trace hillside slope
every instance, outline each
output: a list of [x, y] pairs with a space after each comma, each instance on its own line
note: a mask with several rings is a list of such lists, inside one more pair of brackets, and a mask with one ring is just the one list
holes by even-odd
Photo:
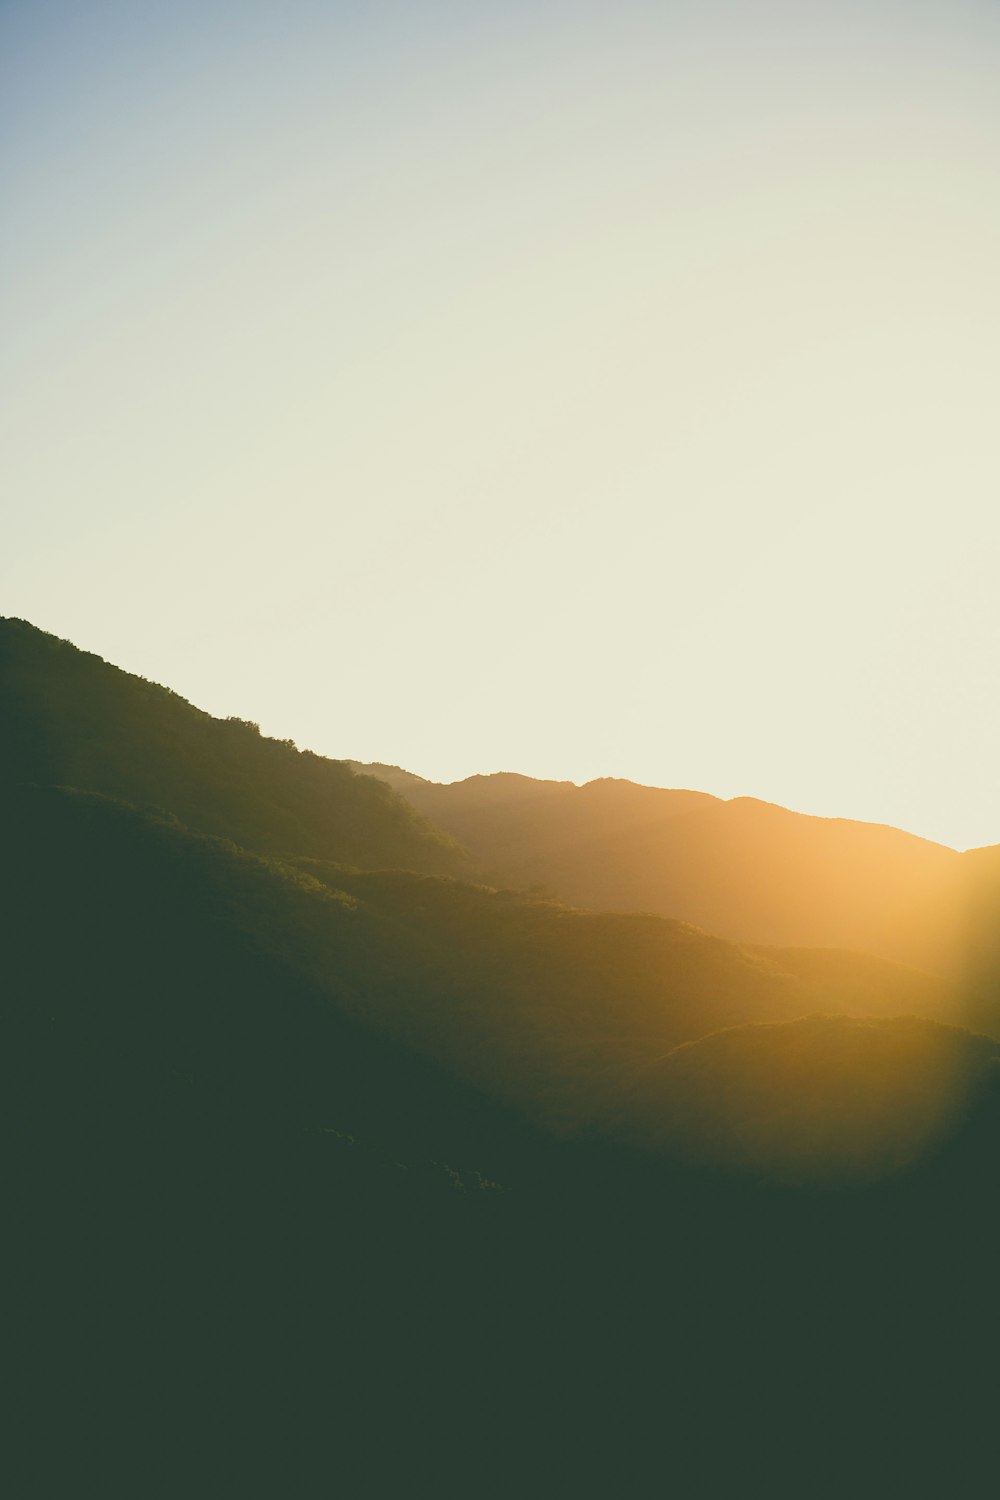
[[218, 835], [264, 853], [313, 855], [376, 868], [384, 865], [438, 873], [457, 872], [466, 866], [461, 852], [383, 783], [352, 772], [348, 766], [261, 736], [254, 725], [240, 720], [216, 720], [167, 689], [127, 673], [20, 620], [0, 619], [0, 781], [72, 786], [101, 793], [136, 805], [166, 808], [194, 830]]
[[[958, 996], [945, 981], [862, 955], [751, 951], [657, 916], [588, 913], [443, 879], [397, 872], [365, 872], [308, 860], [294, 868], [91, 793], [18, 787], [1, 802], [6, 855], [20, 875], [7, 907], [17, 939], [7, 954], [8, 977], [28, 1016], [44, 1006], [74, 1040], [65, 1055], [75, 1058], [82, 1026], [92, 1032], [110, 993], [109, 1051], [151, 1026], [142, 1044], [165, 1074], [207, 1078], [212, 1090], [238, 1088], [245, 1111], [261, 1112], [276, 1093], [304, 1124], [320, 1124], [331, 1109], [348, 1128], [385, 1144], [417, 1138], [439, 1108], [431, 1088], [409, 1108], [420, 1126], [407, 1125], [406, 1092], [389, 1081], [403, 1064], [379, 1062], [377, 1075], [362, 1086], [363, 1070], [336, 1061], [338, 1025], [406, 1048], [404, 1056], [433, 1063], [442, 1098], [446, 1079], [461, 1080], [469, 1121], [455, 1106], [448, 1134], [425, 1148], [438, 1155], [457, 1145], [467, 1162], [500, 1176], [503, 1163], [481, 1161], [471, 1126], [487, 1099], [559, 1137], [587, 1137], [623, 1104], [652, 1059], [699, 1037], [748, 1022], [784, 1022], [816, 1010], [877, 1016], [911, 1013], [953, 1021], [960, 1019]], [[300, 1054], [300, 1078], [279, 1085], [283, 1060]], [[198, 1053], [214, 1037], [210, 1065]]]
[[[48, 828], [54, 877], [68, 858], [100, 889], [169, 889], [168, 911], [183, 897], [184, 922], [192, 932], [219, 924], [239, 946], [334, 1005], [338, 1013], [406, 1045], [506, 1107], [560, 1135], [583, 1135], [606, 1116], [651, 1058], [721, 1029], [753, 1023], [788, 1021], [816, 1011], [877, 1017], [909, 1013], [957, 1026], [968, 1023], [966, 1000], [947, 981], [860, 953], [737, 945], [655, 914], [586, 911], [420, 872], [439, 864], [460, 864], [462, 855], [383, 783], [202, 714], [166, 690], [145, 683], [17, 622], [6, 622], [0, 637], [4, 649], [6, 842], [16, 865], [38, 859], [35, 843]], [[668, 794], [614, 782], [585, 789], [613, 832], [623, 817], [648, 835], [652, 807], [661, 832], [719, 816], [728, 806], [688, 793]], [[524, 778], [487, 778], [464, 791], [474, 809], [490, 798], [504, 818], [512, 800], [523, 808], [522, 832], [538, 805], [558, 800], [563, 811], [539, 822], [556, 842], [574, 825], [578, 789], [537, 785]], [[36, 881], [22, 926], [46, 920], [46, 882]], [[124, 951], [133, 952], [143, 909], [119, 923]], [[30, 781], [73, 782], [86, 792], [31, 789]], [[990, 1032], [997, 1020], [987, 999], [976, 1019]], [[73, 909], [63, 902], [52, 921], [66, 927]]]
[[509, 893], [391, 872], [345, 872], [309, 862], [302, 867], [357, 899], [359, 908], [393, 924], [394, 939], [382, 941], [380, 952], [404, 954], [399, 986], [368, 994], [369, 1013], [407, 1042], [559, 1134], [586, 1134], [628, 1090], [651, 1059], [684, 1042], [746, 1022], [789, 1020], [819, 1010], [880, 1016], [910, 1013], [961, 1024], [965, 1014], [957, 990], [944, 980], [864, 955], [743, 948], [671, 920], [647, 914], [592, 913]]
[[[768, 1140], [776, 1119], [769, 1058], [727, 1052], [734, 1032], [723, 1032], [636, 1070], [627, 1055], [758, 1002], [776, 975], [790, 1010], [811, 998], [777, 956], [752, 956], [663, 919], [600, 918], [424, 877], [323, 870], [324, 881], [91, 793], [17, 787], [0, 804], [8, 882], [3, 967], [10, 1072], [32, 1239], [28, 1290], [42, 1399], [80, 1476], [138, 1474], [143, 1492], [201, 1490], [206, 1452], [239, 1493], [311, 1492], [308, 1479], [335, 1471], [354, 1493], [395, 1493], [401, 1476], [461, 1473], [459, 1492], [514, 1493], [528, 1456], [546, 1494], [569, 1478], [576, 1493], [614, 1491], [580, 1432], [615, 1421], [640, 1469], [660, 1450], [668, 1411], [672, 1463], [725, 1494], [745, 1475], [748, 1450], [776, 1402], [801, 1438], [823, 1436], [831, 1401], [862, 1434], [885, 1425], [879, 1393], [891, 1387], [909, 1413], [930, 1411], [947, 1390], [972, 1415], [989, 1406], [970, 1362], [996, 1346], [983, 1301], [995, 1278], [997, 1123], [982, 1098], [930, 1162], [871, 1193], [786, 1195], [758, 1184], [774, 1159], [730, 1149], [752, 1106], [750, 1127]], [[844, 1102], [842, 1069], [828, 1078], [821, 1046], [785, 1126], [816, 1119], [815, 1086]], [[292, 1451], [267, 1444], [275, 1412], [290, 1410], [300, 1436]], [[721, 1409], [738, 1454], [706, 1460]], [[610, 990], [616, 963], [638, 938], [639, 957]], [[491, 1079], [514, 1109], [461, 1082]], [[748, 1029], [781, 1038], [802, 1028], [795, 1023]], [[498, 1408], [515, 1435], [496, 1449]], [[884, 966], [860, 959], [866, 983]], [[911, 977], [894, 972], [901, 1004]], [[703, 1048], [708, 1067], [682, 1070]], [[571, 1124], [576, 1143], [552, 1141]]]
[[603, 779], [580, 787], [503, 774], [441, 786], [386, 767], [371, 766], [371, 774], [380, 775], [473, 853], [489, 880], [519, 888], [543, 887], [571, 905], [601, 910], [644, 910], [672, 916], [735, 941], [786, 946], [857, 949], [943, 973], [957, 974], [963, 965], [968, 857], [891, 827], [804, 815], [746, 797], [726, 802], [693, 792], [663, 790]]
[[[699, 792], [645, 787], [622, 779], [603, 778], [579, 787], [571, 782], [539, 780], [513, 773], [479, 774], [451, 784], [433, 783], [394, 766], [349, 762], [356, 771], [383, 779], [435, 822], [449, 829], [458, 840], [498, 866], [509, 863], [512, 870], [524, 859], [559, 858], [580, 845], [593, 840], [656, 827], [685, 814], [721, 805], [718, 799]], [[519, 885], [530, 883], [525, 877], [517, 879]]]
[[15, 788], [0, 793], [5, 868], [15, 873], [4, 902], [7, 935], [2, 961], [8, 1020], [40, 1050], [41, 1072], [20, 1069], [31, 1112], [48, 1126], [57, 1119], [76, 1150], [87, 1126], [109, 1130], [131, 1152], [138, 1122], [159, 1133], [226, 1121], [226, 1134], [254, 1138], [332, 1127], [391, 1151], [445, 1157], [452, 1147], [472, 1166], [489, 1135], [490, 1105], [436, 1066], [400, 1046], [369, 1022], [367, 996], [404, 980], [406, 953], [394, 953], [387, 924], [343, 892], [330, 890], [285, 864], [187, 830], [167, 815], [144, 812], [102, 796], [58, 788]]
[[[442, 1490], [441, 1474], [457, 1473], [457, 1494], [551, 1493], [639, 1492], [670, 1444], [670, 1470], [691, 1493], [732, 1494], [745, 1484], [753, 1442], [781, 1415], [771, 1452], [813, 1442], [791, 1493], [807, 1493], [834, 1407], [862, 1448], [884, 1434], [887, 1390], [894, 1392], [908, 1432], [952, 1401], [978, 1430], [989, 1431], [993, 1393], [976, 1372], [997, 1342], [983, 1310], [995, 1283], [997, 1127], [989, 1079], [993, 1044], [921, 1022], [886, 1021], [874, 1098], [860, 1110], [865, 1161], [897, 1119], [894, 1086], [908, 1028], [925, 1038], [907, 1120], [930, 1123], [929, 1152], [871, 1190], [843, 1171], [830, 1193], [830, 1151], [797, 1162], [732, 1148], [748, 1135], [784, 1149], [803, 1127], [825, 1131], [871, 1072], [872, 1050], [838, 1043], [902, 1010], [961, 1023], [964, 1003], [949, 982], [855, 953], [741, 947], [654, 914], [586, 912], [421, 872], [357, 866], [429, 855], [425, 835], [374, 782], [332, 774], [332, 812], [312, 823], [299, 760], [251, 749], [243, 785], [231, 786], [242, 761], [160, 689], [149, 720], [112, 669], [72, 665], [65, 699], [56, 676], [40, 671], [32, 693], [4, 700], [22, 716], [6, 740], [0, 818], [6, 934], [0, 962], [21, 1175], [27, 1188], [31, 1316], [42, 1403], [78, 1489], [128, 1493], [313, 1493], [316, 1474], [356, 1495]], [[36, 785], [47, 770], [118, 786], [137, 775], [141, 809], [92, 789]], [[957, 1057], [969, 1090], [939, 1137], [938, 1080]], [[806, 1085], [777, 1096], [771, 1084], [797, 1049]], [[612, 1423], [611, 1468], [599, 1474], [589, 1437]], [[803, 1013], [849, 1009], [870, 1022], [800, 1021]], [[288, 1413], [296, 1441], [267, 1444], [276, 1412]], [[108, 722], [87, 702], [88, 684], [111, 695]], [[184, 805], [228, 838], [178, 823]], [[899, 1485], [898, 1439], [888, 1433], [891, 1484]], [[780, 1039], [771, 1049], [731, 1040], [747, 1033]], [[948, 1489], [962, 1443], [948, 1440]]]

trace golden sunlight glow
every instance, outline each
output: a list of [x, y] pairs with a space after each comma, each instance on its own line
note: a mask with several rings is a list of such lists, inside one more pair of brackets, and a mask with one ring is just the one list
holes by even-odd
[[912, 5], [752, 0], [748, 5], [392, 4], [375, 12], [299, 1], [242, 6], [236, 30], [226, 7], [72, 7], [7, 6], [4, 287], [4, 608], [176, 688], [215, 712], [245, 714], [324, 753], [397, 763], [439, 780], [503, 768], [582, 781], [600, 775], [763, 798], [812, 812], [894, 823], [958, 847], [1000, 840], [995, 664], [1000, 635], [995, 578], [1000, 519], [995, 421], [1000, 317], [996, 7], [951, 0]]

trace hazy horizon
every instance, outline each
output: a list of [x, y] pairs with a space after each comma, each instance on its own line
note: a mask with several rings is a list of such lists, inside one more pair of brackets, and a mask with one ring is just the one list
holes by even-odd
[[[957, 847], [913, 830], [871, 819], [856, 818], [846, 813], [818, 813], [808, 807], [792, 807], [788, 803], [758, 797], [751, 793], [736, 792], [723, 794], [701, 786], [681, 786], [676, 783], [662, 783], [640, 782], [635, 778], [609, 774], [577, 779], [570, 777], [526, 772], [517, 767], [497, 766], [491, 769], [471, 771], [454, 777], [444, 778], [425, 775], [418, 770], [383, 758], [378, 761], [361, 762], [353, 755], [344, 758], [358, 764], [394, 766], [440, 784], [449, 785], [456, 784], [476, 776], [519, 775], [534, 780], [572, 785], [578, 789], [602, 780], [623, 780], [655, 790], [690, 791], [707, 794], [721, 801], [754, 800], [768, 803], [799, 815], [841, 821], [878, 823], [950, 848]], [[992, 846], [970, 845], [967, 849]], [[957, 848], [955, 852], [966, 852]]]
[[257, 719], [264, 731], [334, 757], [393, 763], [440, 782], [500, 768], [580, 783], [604, 776], [764, 800], [814, 814], [890, 824], [959, 849], [1000, 842], [1000, 718], [995, 709], [1000, 462], [992, 429], [1000, 389], [998, 9], [984, 3], [640, 3], [384, 4], [15, 2], [0, 8], [2, 482], [6, 501], [0, 608], [171, 688], [212, 713]]
[[[298, 750], [310, 750], [331, 759], [358, 765], [379, 765], [404, 771], [439, 785], [453, 785], [475, 777], [488, 777], [496, 775], [514, 775], [540, 781], [574, 786], [578, 789], [602, 780], [621, 780], [656, 790], [683, 790], [704, 793], [721, 801], [748, 800], [762, 801], [800, 815], [833, 820], [874, 823], [895, 828], [919, 838], [928, 839], [926, 835], [900, 825], [888, 824], [883, 820], [858, 818], [849, 813], [820, 813], [808, 807], [795, 807], [779, 799], [762, 798], [753, 793], [741, 792], [722, 793], [703, 786], [682, 786], [678, 783], [642, 781], [638, 778], [609, 773], [578, 777], [525, 770], [517, 766], [478, 767], [452, 775], [438, 775], [427, 773], [387, 756], [366, 758], [335, 750], [323, 749], [295, 741]], [[261, 726], [258, 720], [250, 720], [259, 726], [263, 734], [279, 740], [295, 739], [282, 731], [281, 726]], [[950, 848], [957, 847], [940, 839], [928, 840]], [[194, 707], [209, 712], [202, 703], [193, 703]], [[148, 678], [148, 674], [134, 672], [136, 676]], [[159, 684], [177, 691], [167, 682]], [[969, 849], [990, 846], [968, 845]], [[113, 666], [122, 666], [117, 662], [109, 662]], [[219, 712], [214, 717], [226, 717]]]

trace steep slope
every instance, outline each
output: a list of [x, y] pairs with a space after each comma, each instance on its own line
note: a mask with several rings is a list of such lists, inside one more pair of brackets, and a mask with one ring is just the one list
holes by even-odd
[[168, 809], [192, 829], [230, 838], [243, 846], [268, 853], [313, 855], [371, 867], [386, 865], [444, 874], [465, 868], [462, 853], [381, 782], [354, 774], [346, 764], [297, 750], [291, 743], [264, 738], [250, 722], [214, 719], [169, 690], [129, 674], [17, 619], [0, 619], [0, 781], [75, 786], [137, 804]]
[[541, 886], [572, 905], [603, 910], [646, 910], [676, 917], [735, 941], [790, 946], [857, 949], [939, 972], [958, 973], [963, 962], [966, 863], [957, 852], [889, 827], [808, 816], [746, 797], [724, 802], [700, 794], [639, 787], [616, 781], [597, 781], [581, 787], [501, 774], [442, 786], [375, 766], [371, 774], [386, 775], [402, 794], [472, 851], [490, 880], [520, 888]]

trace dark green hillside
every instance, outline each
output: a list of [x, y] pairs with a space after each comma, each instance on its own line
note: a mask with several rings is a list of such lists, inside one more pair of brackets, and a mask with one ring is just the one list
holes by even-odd
[[507, 1193], [483, 1167], [534, 1160], [543, 1146], [528, 1129], [433, 1066], [354, 1022], [330, 1002], [332, 994], [355, 983], [365, 943], [319, 987], [300, 948], [313, 916], [341, 932], [353, 907], [294, 872], [95, 795], [21, 788], [0, 802], [4, 873], [2, 970], [8, 1100], [14, 1120], [18, 1235], [27, 1234], [28, 1279], [17, 1286], [31, 1323], [30, 1388], [54, 1434], [40, 1449], [22, 1493], [59, 1494], [70, 1479], [79, 1494], [294, 1493], [299, 1452], [268, 1455], [267, 1437], [281, 1414], [337, 1434], [338, 1474], [355, 1494], [378, 1467], [377, 1434], [390, 1416], [414, 1467], [421, 1442], [437, 1458], [445, 1449], [432, 1408], [441, 1399], [464, 1425], [476, 1422], [476, 1402], [448, 1372], [469, 1367], [474, 1343], [490, 1337], [490, 1317], [461, 1314], [498, 1274], [495, 1243]]
[[[857, 953], [741, 947], [660, 915], [585, 911], [414, 870], [358, 868], [388, 860], [426, 870], [455, 855], [377, 783], [201, 715], [178, 699], [21, 626], [7, 623], [1, 828], [8, 1075], [28, 1233], [35, 1382], [49, 1433], [31, 1477], [41, 1494], [637, 1495], [661, 1469], [683, 1494], [817, 1493], [815, 1463], [835, 1419], [845, 1469], [833, 1493], [908, 1493], [929, 1462], [912, 1430], [950, 1435], [937, 1493], [961, 1493], [957, 1459], [992, 1419], [992, 1391], [977, 1372], [997, 1342], [987, 1307], [995, 1284], [1000, 1126], [989, 1081], [994, 1044], [915, 1021], [803, 1021], [809, 1011], [956, 1018], [956, 990], [945, 981]], [[986, 882], [976, 976], [985, 1003], [993, 983]], [[89, 780], [90, 790], [17, 781], [30, 777]], [[846, 1139], [855, 1174], [831, 1172]], [[904, 1169], [869, 1187], [872, 1162]], [[330, 794], [313, 820], [311, 777]], [[143, 809], [105, 793], [129, 788]]]
[[454, 1147], [464, 1165], [478, 1166], [489, 1141], [491, 1108], [429, 1062], [415, 1057], [351, 1018], [377, 1012], [367, 998], [406, 983], [406, 957], [379, 916], [292, 868], [208, 836], [192, 834], [167, 815], [148, 814], [96, 794], [28, 787], [4, 792], [0, 800], [6, 882], [3, 970], [9, 1013], [42, 1048], [45, 1107], [37, 1094], [29, 1102], [46, 1119], [66, 1118], [69, 1138], [77, 1139], [80, 1125], [101, 1116], [106, 1098], [129, 1101], [145, 1121], [163, 1109], [163, 1130], [176, 1111], [223, 1110], [236, 1134], [338, 1128], [387, 1149], [438, 1157]]
[[461, 852], [380, 781], [354, 774], [347, 765], [260, 735], [255, 725], [239, 720], [216, 720], [165, 688], [125, 672], [19, 620], [0, 619], [0, 782], [76, 786], [138, 805], [165, 808], [194, 830], [215, 834], [264, 853], [309, 855], [370, 867], [385, 865], [438, 873], [457, 872], [464, 867]]
[[[977, 1372], [995, 1345], [987, 1298], [995, 1277], [997, 1124], [985, 1107], [916, 1170], [871, 1193], [787, 1193], [613, 1144], [609, 1100], [639, 1116], [635, 1056], [723, 1018], [811, 1006], [835, 984], [858, 1005], [945, 1004], [948, 987], [866, 958], [748, 953], [662, 918], [592, 915], [440, 879], [269, 860], [92, 793], [18, 786], [0, 804], [5, 876], [3, 969], [10, 1083], [31, 1246], [28, 1288], [38, 1393], [51, 1437], [33, 1463], [39, 1493], [456, 1495], [639, 1493], [665, 1452], [685, 1494], [816, 1493], [813, 1456], [835, 1414], [845, 1434], [823, 1473], [845, 1465], [833, 1492], [855, 1493], [859, 1461], [880, 1495], [929, 1472], [920, 1434], [948, 1432], [944, 1493], [955, 1493], [965, 1429], [990, 1431], [991, 1391]], [[657, 1145], [671, 1101], [661, 1093], [643, 1143]], [[527, 1114], [576, 1136], [555, 1143]], [[941, 1402], [961, 1415], [942, 1429]]]
[[[995, 1273], [997, 1122], [984, 1107], [920, 1170], [872, 1195], [790, 1195], [612, 1146], [607, 1080], [631, 1050], [678, 1032], [715, 988], [756, 1005], [781, 956], [748, 955], [668, 921], [607, 919], [426, 878], [324, 870], [324, 882], [92, 794], [20, 788], [2, 806], [8, 1057], [32, 1243], [30, 1288], [41, 1400], [61, 1436], [37, 1461], [66, 1460], [82, 1493], [311, 1493], [332, 1474], [349, 1494], [474, 1494], [635, 1492], [665, 1441], [688, 1494], [732, 1493], [754, 1473], [771, 1493], [812, 1493], [804, 1446], [821, 1439], [834, 1409], [847, 1430], [840, 1453], [876, 1466], [877, 1487], [927, 1465], [919, 1445], [901, 1462], [898, 1423], [886, 1416], [884, 1390], [922, 1424], [946, 1394], [976, 1426], [989, 1405], [975, 1362], [994, 1345], [984, 1297]], [[535, 1108], [589, 1111], [589, 1140], [556, 1146], [455, 1076], [483, 1072], [495, 1048], [499, 1090], [539, 1090]], [[774, 1118], [768, 1070], [738, 1063], [714, 1074]], [[643, 1131], [643, 1145], [658, 1145], [677, 1098], [664, 1088], [668, 1059]], [[705, 1140], [720, 1098], [683, 1081]], [[634, 966], [601, 1006], [598, 989], [626, 940]], [[615, 1095], [639, 1122], [643, 1078], [630, 1073]], [[840, 1074], [824, 1085], [824, 1051], [814, 1049], [810, 1082], [841, 1096]], [[389, 1029], [418, 1039], [423, 1057], [394, 1045]], [[660, 1019], [645, 1007], [666, 974]], [[714, 1057], [719, 1038], [682, 1050]], [[628, 1042], [614, 1041], [620, 1008]], [[714, 1441], [721, 1413], [730, 1442]]]

